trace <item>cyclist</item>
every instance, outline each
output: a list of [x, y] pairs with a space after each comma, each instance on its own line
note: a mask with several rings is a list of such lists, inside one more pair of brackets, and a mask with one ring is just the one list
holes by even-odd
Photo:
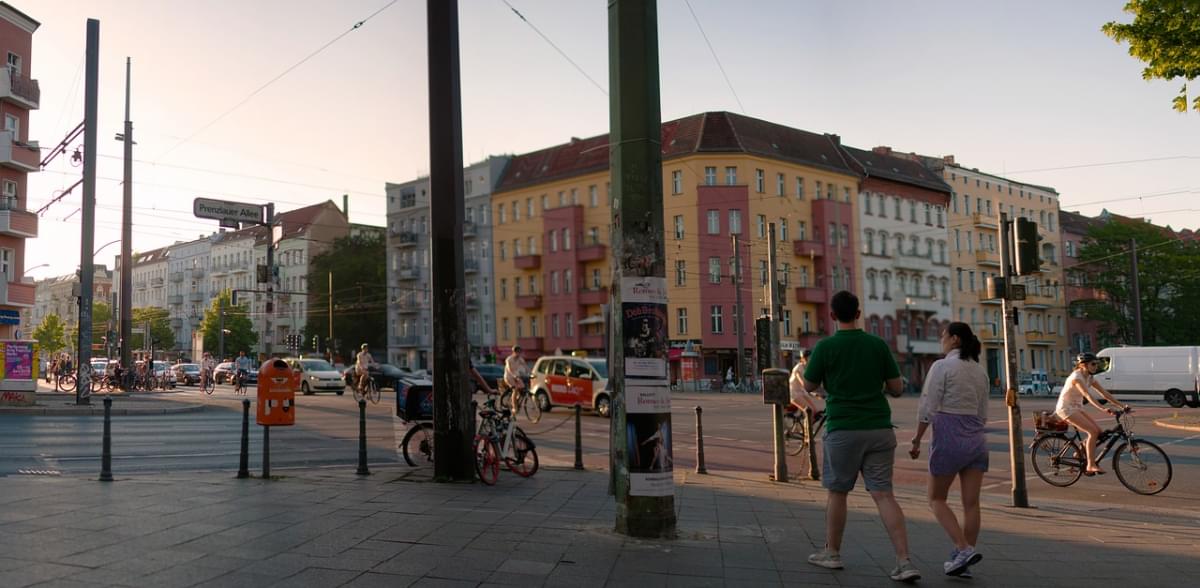
[[235, 390], [240, 391], [244, 387], [244, 383], [249, 372], [253, 367], [253, 361], [243, 349], [235, 361]]
[[362, 343], [360, 347], [360, 351], [356, 356], [356, 362], [355, 366], [358, 377], [356, 387], [361, 392], [365, 390], [365, 382], [370, 376], [370, 366], [376, 365], [372, 355], [369, 351], [367, 343]]
[[505, 364], [503, 380], [506, 385], [511, 389], [512, 394], [511, 408], [515, 416], [518, 405], [518, 400], [525, 387], [525, 380], [528, 376], [528, 367], [522, 356], [522, 348], [518, 345], [512, 346], [512, 352], [505, 360]]
[[803, 372], [808, 363], [812, 353], [811, 349], [806, 349], [801, 352], [799, 360], [793, 368], [789, 380], [789, 389], [791, 397], [791, 405], [797, 409], [807, 411], [814, 416], [821, 411], [823, 402], [818, 399], [824, 394], [824, 390], [820, 387], [813, 393], [808, 392], [804, 385]]
[[209, 382], [213, 378], [213, 374], [216, 365], [215, 361], [209, 352], [205, 351], [203, 355], [200, 367], [201, 371], [200, 383], [202, 389], [206, 388]]
[[1095, 388], [1106, 400], [1126, 412], [1129, 407], [1119, 402], [1092, 377], [1099, 371], [1099, 362], [1097, 356], [1087, 351], [1077, 355], [1075, 368], [1065, 381], [1057, 402], [1055, 413], [1059, 418], [1067, 421], [1086, 434], [1086, 455], [1088, 464], [1084, 474], [1088, 476], [1107, 473], [1095, 462], [1096, 449], [1100, 428], [1093, 418], [1084, 411], [1084, 400], [1115, 415], [1117, 411], [1105, 408], [1090, 395], [1089, 388]]

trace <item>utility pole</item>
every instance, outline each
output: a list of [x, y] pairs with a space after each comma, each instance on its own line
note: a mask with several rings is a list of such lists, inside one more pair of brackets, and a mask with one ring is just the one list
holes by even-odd
[[86, 26], [85, 102], [83, 182], [83, 192], [81, 208], [81, 237], [80, 284], [78, 334], [76, 405], [90, 405], [91, 385], [90, 369], [92, 326], [94, 263], [94, 242], [98, 119], [99, 20], [88, 18]]
[[1008, 411], [1012, 503], [1014, 507], [1029, 507], [1025, 476], [1023, 434], [1021, 421], [1022, 417], [1017, 392], [1017, 354], [1014, 328], [1016, 317], [1012, 301], [1010, 297], [1013, 288], [1012, 279], [1013, 273], [1011, 264], [1014, 257], [1012, 243], [1013, 230], [1006, 212], [1000, 211], [999, 216], [1001, 275], [1003, 282], [1002, 313], [1004, 328], [1003, 333], [1006, 359], [1005, 380], [1005, 398]]
[[[769, 366], [776, 368], [782, 365], [780, 345], [780, 330], [782, 310], [780, 291], [777, 276], [776, 236], [776, 223], [768, 223], [768, 274], [766, 295], [770, 310], [769, 349]], [[789, 477], [785, 453], [783, 405], [772, 403], [772, 413], [774, 448], [774, 472], [772, 478], [775, 482], [788, 483]]]
[[328, 274], [328, 290], [327, 295], [328, 329], [327, 340], [328, 360], [332, 365], [333, 361], [333, 354], [334, 350], [333, 343], [333, 278], [331, 270]]
[[274, 291], [275, 283], [274, 250], [276, 246], [275, 233], [275, 206], [273, 202], [266, 204], [265, 221], [268, 233], [268, 244], [266, 254], [266, 266], [267, 276], [264, 321], [265, 326], [263, 335], [264, 361], [271, 356], [273, 339], [272, 332], [272, 319], [274, 312]]
[[[127, 56], [125, 116], [123, 140], [124, 156], [122, 226], [120, 290], [119, 323], [121, 347], [120, 352], [120, 364], [129, 373], [129, 368], [132, 364], [132, 354], [130, 349], [132, 321], [132, 273], [133, 269], [132, 254], [132, 180], [133, 146], [131, 114], [131, 60]], [[122, 377], [122, 387], [128, 393], [130, 378]]]
[[225, 345], [225, 329], [224, 325], [225, 311], [224, 296], [218, 295], [219, 308], [218, 317], [219, 324], [218, 335], [218, 356], [217, 360], [220, 361], [225, 357], [224, 353]]
[[433, 325], [433, 350], [434, 398], [434, 442], [438, 449], [434, 456], [434, 479], [445, 481], [473, 481], [475, 457], [472, 445], [476, 419], [471, 409], [471, 393], [468, 387], [469, 356], [465, 314], [458, 310], [465, 306], [462, 230], [464, 219], [464, 198], [458, 6], [457, 0], [427, 0], [430, 144], [431, 236], [431, 277]]
[[1131, 258], [1131, 284], [1132, 290], [1130, 294], [1132, 300], [1134, 317], [1135, 337], [1136, 345], [1141, 346], [1144, 344], [1143, 337], [1141, 303], [1140, 298], [1139, 275], [1137, 245], [1136, 239], [1130, 238]]
[[736, 366], [737, 374], [737, 381], [739, 385], [745, 381], [744, 338], [744, 312], [742, 302], [742, 274], [740, 262], [740, 252], [738, 234], [732, 234], [732, 243], [734, 258], [734, 274], [731, 278], [735, 288], [735, 315], [734, 319], [738, 345]]
[[613, 397], [611, 447], [617, 532], [635, 537], [674, 538], [676, 528], [670, 398], [667, 382], [666, 270], [663, 243], [663, 213], [657, 1], [653, 0], [609, 0], [610, 164], [613, 195], [612, 253], [613, 257], [612, 297], [616, 318], [611, 326], [610, 369]]

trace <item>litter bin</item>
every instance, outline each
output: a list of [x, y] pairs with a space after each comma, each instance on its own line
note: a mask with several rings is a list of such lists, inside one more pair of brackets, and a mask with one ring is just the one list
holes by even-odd
[[296, 379], [293, 371], [287, 363], [281, 359], [272, 359], [262, 364], [258, 372], [257, 395], [257, 424], [267, 426], [288, 426], [295, 424], [295, 405]]

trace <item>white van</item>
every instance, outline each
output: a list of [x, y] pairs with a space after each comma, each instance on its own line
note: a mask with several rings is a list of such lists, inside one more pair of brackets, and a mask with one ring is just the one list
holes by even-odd
[[1200, 407], [1200, 347], [1192, 346], [1171, 347], [1131, 347], [1107, 348], [1097, 353], [1104, 371], [1096, 375], [1096, 379], [1104, 388], [1117, 395], [1130, 395], [1161, 396], [1171, 406], [1177, 408], [1186, 404], [1191, 407]]

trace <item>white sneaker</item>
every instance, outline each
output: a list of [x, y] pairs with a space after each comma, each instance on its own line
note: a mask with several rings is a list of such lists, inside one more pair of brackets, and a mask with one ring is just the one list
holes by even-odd
[[893, 581], [910, 582], [914, 582], [921, 578], [921, 574], [910, 561], [906, 559], [898, 564], [891, 572], [889, 576]]
[[958, 550], [951, 562], [947, 562], [947, 566], [945, 571], [946, 575], [955, 576], [959, 576], [972, 565], [976, 564], [983, 559], [982, 554], [978, 553], [971, 545], [961, 550]]
[[828, 569], [843, 569], [844, 565], [840, 554], [829, 550], [827, 547], [821, 550], [808, 556], [808, 563]]

